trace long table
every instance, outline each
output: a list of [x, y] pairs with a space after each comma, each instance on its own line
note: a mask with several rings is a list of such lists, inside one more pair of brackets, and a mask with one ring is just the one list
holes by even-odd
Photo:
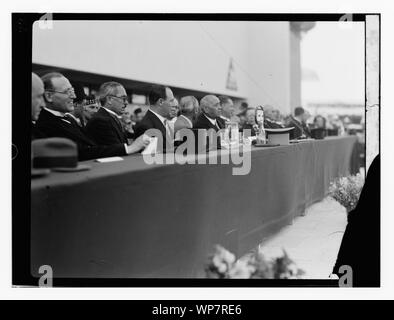
[[330, 138], [270, 148], [252, 148], [251, 153], [251, 172], [247, 175], [232, 175], [232, 164], [196, 164], [146, 165], [141, 155], [125, 157], [123, 161], [109, 163], [85, 162], [92, 166], [91, 170], [71, 173], [53, 172], [46, 177], [31, 179], [31, 273], [36, 276], [40, 265], [51, 265], [55, 277], [69, 278], [195, 278], [204, 277], [204, 265], [215, 244], [220, 244], [239, 256], [248, 252], [296, 217], [303, 214], [307, 206], [324, 198], [330, 182], [336, 177], [356, 173], [359, 169], [355, 154], [356, 136]]

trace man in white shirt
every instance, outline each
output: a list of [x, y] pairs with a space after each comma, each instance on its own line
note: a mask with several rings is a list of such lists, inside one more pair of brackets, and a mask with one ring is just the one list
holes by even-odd
[[158, 129], [161, 133], [161, 139], [162, 143], [158, 145], [158, 150], [163, 152], [173, 150], [174, 133], [169, 122], [171, 118], [171, 112], [175, 99], [172, 90], [168, 87], [157, 85], [152, 85], [149, 95], [150, 108], [149, 108], [141, 122], [136, 125], [135, 132], [136, 137], [138, 137], [150, 129]]
[[213, 130], [218, 131], [224, 127], [224, 120], [220, 118], [221, 111], [221, 107], [219, 99], [213, 95], [207, 95], [201, 99], [200, 104], [201, 112], [194, 124], [193, 128], [200, 129], [215, 129]]

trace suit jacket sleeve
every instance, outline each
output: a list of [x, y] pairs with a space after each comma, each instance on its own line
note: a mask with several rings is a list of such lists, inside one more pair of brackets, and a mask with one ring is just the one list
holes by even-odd
[[91, 137], [95, 140], [97, 144], [107, 146], [117, 144], [119, 143], [119, 139], [112, 125], [109, 120], [101, 118], [92, 118], [88, 123], [86, 127], [87, 133]]
[[141, 123], [138, 123], [135, 127], [135, 138], [137, 138], [145, 133], [145, 131], [149, 129], [147, 125], [140, 122]]
[[74, 136], [63, 130], [59, 131], [51, 124], [41, 123], [38, 129], [48, 137], [60, 137], [67, 138], [73, 141], [77, 144], [78, 152], [78, 157], [79, 161], [91, 160], [93, 159], [109, 157], [116, 156], [123, 156], [127, 155], [126, 150], [124, 144], [116, 144], [108, 146], [101, 146], [93, 144], [89, 145], [80, 140], [76, 140]]

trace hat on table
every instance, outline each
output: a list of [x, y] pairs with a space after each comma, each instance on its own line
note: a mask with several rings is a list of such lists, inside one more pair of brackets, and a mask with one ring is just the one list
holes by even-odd
[[77, 145], [71, 140], [64, 138], [48, 138], [44, 139], [37, 139], [32, 142], [32, 156], [33, 168], [38, 169], [49, 168], [55, 171], [71, 172], [76, 171], [80, 171], [90, 169], [89, 165], [78, 164], [78, 156]]
[[295, 127], [290, 127], [290, 128], [266, 129], [265, 130], [267, 134], [268, 138], [268, 143], [270, 144], [289, 145], [290, 143], [290, 133], [294, 128]]

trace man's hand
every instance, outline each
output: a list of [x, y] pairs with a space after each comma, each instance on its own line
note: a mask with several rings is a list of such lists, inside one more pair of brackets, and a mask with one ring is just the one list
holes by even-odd
[[138, 152], [143, 149], [148, 145], [149, 145], [151, 138], [148, 136], [144, 134], [139, 137], [129, 146], [127, 146], [127, 153], [130, 154]]

